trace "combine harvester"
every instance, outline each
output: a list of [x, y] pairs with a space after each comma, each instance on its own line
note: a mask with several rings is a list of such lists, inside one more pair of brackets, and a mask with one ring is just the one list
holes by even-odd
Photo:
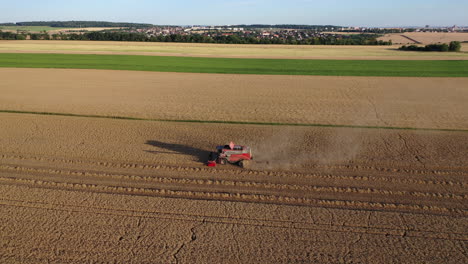
[[218, 164], [224, 165], [228, 163], [233, 164], [238, 164], [242, 168], [248, 168], [253, 157], [251, 152], [251, 148], [247, 146], [235, 145], [232, 141], [229, 145], [219, 146], [216, 147], [217, 152], [211, 152], [207, 164], [210, 167], [214, 167]]

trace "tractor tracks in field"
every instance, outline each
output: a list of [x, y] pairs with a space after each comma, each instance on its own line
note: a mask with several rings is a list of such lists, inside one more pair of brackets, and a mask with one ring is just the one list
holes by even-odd
[[[467, 186], [465, 182], [422, 180], [414, 180], [413, 184], [429, 186], [431, 190], [439, 186], [443, 186], [442, 191], [413, 191], [403, 190], [399, 186], [409, 183], [402, 179], [387, 177], [351, 176], [304, 174], [285, 172], [252, 171], [221, 169], [212, 170], [203, 168], [165, 165], [150, 165], [125, 163], [90, 161], [35, 157], [31, 160], [46, 161], [47, 167], [30, 166], [0, 163], [0, 184], [25, 185], [34, 187], [110, 193], [117, 194], [171, 197], [182, 198], [267, 203], [372, 210], [407, 211], [425, 213], [443, 214], [467, 216], [466, 203], [468, 196], [462, 191], [451, 191], [449, 187], [461, 190]], [[101, 170], [58, 168], [57, 163], [75, 163], [98, 165]], [[370, 182], [370, 187], [357, 187], [346, 184], [346, 187], [340, 186], [340, 181]], [[323, 180], [332, 178], [335, 184], [308, 184], [307, 178]], [[375, 187], [390, 179], [394, 185], [396, 180], [402, 180], [392, 187]], [[19, 159], [26, 162], [26, 157], [1, 155], [0, 159]], [[122, 173], [104, 171], [109, 168], [122, 168], [127, 170]], [[286, 177], [301, 178], [300, 182], [294, 183], [284, 180]], [[230, 179], [212, 176], [229, 174]], [[199, 176], [208, 171], [208, 178]], [[176, 171], [176, 176], [167, 173]], [[251, 177], [239, 178], [238, 175]], [[254, 176], [260, 180], [251, 180]], [[273, 181], [268, 181], [268, 177], [272, 177]], [[155, 174], [148, 174], [149, 170]], [[170, 176], [162, 176], [166, 173]]]
[[209, 168], [198, 166], [182, 166], [178, 164], [173, 165], [169, 163], [161, 164], [150, 164], [138, 162], [100, 161], [77, 159], [66, 159], [51, 157], [41, 157], [25, 155], [9, 154], [0, 154], [0, 160], [13, 160], [24, 161], [45, 162], [55, 164], [66, 164], [75, 165], [96, 166], [104, 168], [131, 169], [136, 169], [144, 171], [164, 171], [182, 173], [192, 173], [214, 175], [222, 175], [227, 174], [235, 176], [245, 176], [266, 177], [289, 178], [330, 180], [374, 181], [402, 184], [415, 184], [441, 186], [456, 186], [464, 188], [468, 187], [468, 181], [450, 180], [445, 179], [405, 178], [390, 176], [381, 176], [380, 173], [406, 174], [419, 175], [426, 175], [430, 174], [440, 176], [446, 175], [468, 177], [468, 168], [462, 171], [458, 170], [440, 169], [427, 170], [402, 168], [391, 168], [357, 165], [352, 166], [348, 165], [314, 165], [313, 167], [319, 170], [330, 171], [350, 171], [365, 172], [363, 176], [355, 175], [340, 175], [328, 173], [309, 173], [261, 170], [249, 170], [218, 168]]
[[264, 228], [271, 228], [292, 229], [310, 231], [319, 231], [345, 233], [351, 233], [371, 235], [381, 235], [398, 237], [402, 239], [406, 237], [464, 241], [468, 241], [468, 233], [461, 232], [424, 230], [411, 227], [384, 226], [378, 224], [370, 225], [370, 223], [365, 224], [328, 223], [302, 220], [282, 219], [274, 219], [261, 217], [243, 216], [237, 216], [210, 214], [204, 214], [184, 212], [171, 212], [159, 210], [128, 209], [90, 205], [81, 205], [65, 203], [56, 203], [33, 201], [10, 199], [0, 198], [0, 206], [67, 212], [68, 213], [110, 215], [111, 216], [157, 219], [169, 220], [218, 224], [239, 225], [254, 226]]
[[[154, 176], [148, 176], [132, 174], [120, 174], [99, 172], [87, 171], [78, 171], [55, 169], [47, 169], [10, 165], [0, 165], [0, 170], [15, 172], [29, 172], [39, 174], [51, 174], [65, 176], [77, 176], [85, 178], [94, 179], [100, 178], [118, 180], [142, 181], [160, 184], [194, 185], [197, 186], [218, 186], [248, 188], [267, 189], [282, 191], [283, 190], [298, 191], [321, 192], [347, 193], [385, 195], [395, 195], [445, 199], [464, 200], [468, 200], [468, 194], [441, 193], [429, 192], [389, 190], [370, 188], [344, 187], [332, 186], [319, 186], [299, 184], [275, 183], [240, 180], [227, 180], [207, 179], [162, 177]], [[0, 180], [4, 179], [0, 176]]]
[[126, 187], [115, 185], [93, 184], [38, 180], [9, 177], [0, 177], [0, 182], [4, 184], [25, 185], [36, 187], [82, 191], [89, 191], [115, 194], [138, 195], [179, 198], [207, 200], [223, 200], [228, 201], [251, 202], [293, 205], [297, 205], [327, 207], [355, 209], [382, 210], [427, 213], [468, 216], [468, 212], [466, 209], [450, 208], [434, 205], [408, 204], [384, 202], [375, 202], [352, 200], [320, 199], [297, 197], [282, 195], [272, 195], [243, 192], [221, 191], [216, 192], [210, 191], [188, 191], [177, 189], [156, 188]]

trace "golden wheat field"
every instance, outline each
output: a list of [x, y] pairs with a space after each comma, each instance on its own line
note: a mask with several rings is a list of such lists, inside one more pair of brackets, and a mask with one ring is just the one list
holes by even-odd
[[402, 52], [397, 50], [400, 45], [388, 46], [337, 46], [271, 45], [247, 45], [180, 43], [117, 42], [96, 41], [44, 41], [40, 40], [10, 41], [0, 41], [0, 52], [5, 53], [59, 53], [82, 54], [100, 54], [164, 56], [207, 57], [242, 58], [267, 58], [290, 59], [334, 59], [357, 60], [468, 60], [468, 46], [464, 44], [461, 53], [440, 53]]
[[[352, 77], [239, 75], [60, 69], [28, 69], [0, 68], [0, 263], [465, 263], [468, 259], [468, 192], [468, 78]], [[210, 151], [231, 141], [252, 147], [254, 159], [249, 169], [230, 164], [211, 167], [205, 165]], [[155, 49], [155, 45], [115, 43], [47, 42], [20, 42], [26, 45], [8, 49], [15, 52], [31, 50], [50, 52], [55, 44], [57, 53], [66, 47], [79, 52], [96, 52], [100, 45], [123, 52], [124, 47]], [[186, 50], [187, 54], [218, 56], [223, 52], [228, 56], [245, 56], [259, 48], [247, 47], [164, 45], [159, 48]], [[276, 47], [281, 56], [315, 56], [316, 49]], [[0, 52], [13, 42], [0, 42]], [[136, 119], [118, 119], [111, 116], [127, 117]], [[261, 56], [274, 56], [266, 51]]]
[[204, 120], [329, 124], [431, 128], [468, 129], [468, 112], [465, 106], [468, 99], [468, 78], [350, 77], [245, 75], [223, 74], [170, 73], [126, 71], [60, 69], [21, 69], [5, 68], [0, 71], [2, 97], [0, 103], [4, 109], [93, 115], [118, 116], [154, 119]]

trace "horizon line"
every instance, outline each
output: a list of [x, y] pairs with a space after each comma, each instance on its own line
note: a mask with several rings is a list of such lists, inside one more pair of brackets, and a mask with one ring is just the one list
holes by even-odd
[[140, 24], [145, 24], [155, 26], [177, 26], [181, 27], [200, 26], [251, 26], [255, 25], [270, 26], [280, 26], [284, 25], [299, 26], [326, 26], [346, 28], [346, 27], [373, 28], [430, 28], [447, 28], [456, 26], [464, 28], [468, 27], [468, 25], [458, 25], [454, 24], [448, 25], [435, 25], [427, 27], [427, 24], [423, 26], [421, 25], [404, 25], [382, 26], [360, 25], [344, 25], [322, 24], [281, 23], [277, 23], [273, 24], [269, 23], [253, 23], [219, 24], [159, 24], [144, 22], [127, 22], [123, 21], [91, 20], [38, 20], [34, 21], [28, 21], [6, 22], [0, 22], [0, 24], [10, 24], [27, 23], [50, 22], [96, 22], [117, 23]]

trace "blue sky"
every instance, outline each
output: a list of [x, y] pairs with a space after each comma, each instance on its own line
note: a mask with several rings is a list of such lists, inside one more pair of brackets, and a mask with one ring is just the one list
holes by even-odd
[[216, 25], [239, 24], [327, 24], [347, 26], [394, 26], [455, 25], [463, 25], [468, 26], [468, 0], [394, 0], [390, 1], [374, 0], [292, 0], [285, 1], [277, 0], [200, 0], [196, 1], [188, 0], [40, 0], [0, 0], [0, 22], [40, 21], [61, 20], [93, 20], [123, 22], [137, 22], [159, 24], [186, 25]]

